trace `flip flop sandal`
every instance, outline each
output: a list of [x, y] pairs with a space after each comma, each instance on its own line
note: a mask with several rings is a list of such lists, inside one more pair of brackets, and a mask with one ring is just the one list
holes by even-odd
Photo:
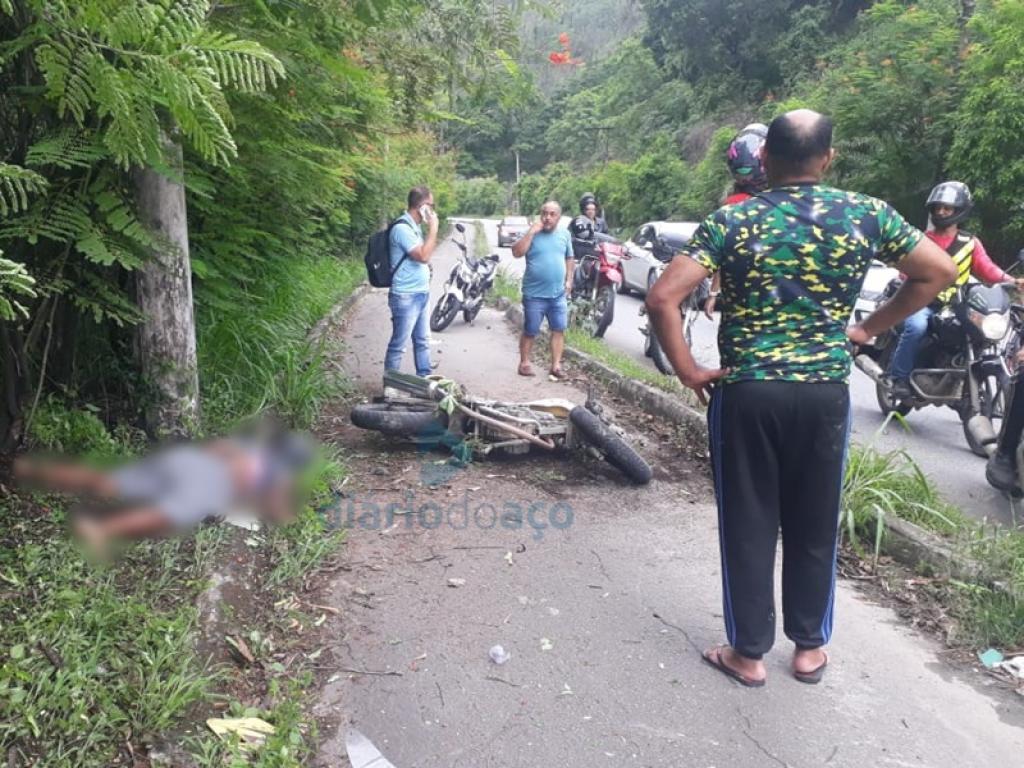
[[722, 653], [728, 646], [719, 646], [701, 654], [702, 659], [711, 666], [735, 681], [746, 687], [755, 688], [762, 687], [766, 684], [764, 679], [754, 679], [746, 676], [734, 669], [726, 665], [722, 657]]
[[570, 377], [560, 368], [549, 371], [549, 380], [554, 381], [560, 382], [567, 381]]
[[825, 659], [822, 664], [812, 670], [806, 672], [802, 672], [795, 669], [793, 671], [793, 677], [800, 682], [807, 684], [818, 684], [822, 679], [826, 668], [830, 660], [826, 652]]

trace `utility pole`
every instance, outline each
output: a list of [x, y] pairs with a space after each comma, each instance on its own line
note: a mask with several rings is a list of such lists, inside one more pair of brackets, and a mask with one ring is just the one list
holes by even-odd
[[520, 155], [518, 148], [514, 148], [513, 151], [515, 158], [515, 192], [513, 201], [514, 213], [519, 215], [520, 211], [520, 199], [519, 186], [521, 178]]

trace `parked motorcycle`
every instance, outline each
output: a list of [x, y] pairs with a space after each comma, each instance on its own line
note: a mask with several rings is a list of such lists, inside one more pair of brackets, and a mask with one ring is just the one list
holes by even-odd
[[[996, 422], [1003, 418], [1005, 393], [1011, 370], [1007, 360], [1006, 348], [1012, 320], [1012, 307], [1006, 287], [969, 284], [958, 289], [952, 302], [931, 318], [909, 381], [912, 394], [909, 398], [897, 399], [893, 393], [891, 380], [886, 376], [899, 340], [899, 329], [891, 329], [859, 348], [855, 360], [856, 366], [875, 381], [877, 402], [884, 415], [894, 412], [903, 415], [929, 405], [947, 406], [959, 413], [968, 447], [977, 455], [985, 457], [994, 449], [998, 428]], [[879, 303], [888, 300], [898, 289], [901, 280], [897, 278], [890, 282], [881, 296], [876, 297]]]
[[496, 254], [477, 260], [469, 256], [465, 242], [465, 226], [461, 223], [456, 223], [455, 228], [463, 236], [461, 242], [453, 237], [453, 241], [461, 253], [446, 282], [442, 294], [435, 305], [430, 317], [430, 329], [438, 333], [448, 327], [461, 308], [465, 322], [472, 323], [483, 305], [487, 291], [492, 287], [500, 257]]
[[613, 321], [616, 295], [623, 279], [620, 262], [629, 257], [622, 244], [611, 236], [593, 232], [588, 240], [573, 240], [576, 263], [570, 300], [570, 313], [573, 323], [578, 324], [594, 337], [601, 338]]
[[[710, 294], [711, 279], [705, 279], [680, 306], [680, 310], [682, 317], [683, 335], [688, 345], [692, 348], [693, 325], [702, 315], [705, 302]], [[658, 370], [669, 377], [676, 374], [659, 340], [650, 325], [645, 305], [641, 304], [639, 312], [644, 321], [640, 329], [645, 338], [644, 343], [644, 352], [646, 356], [651, 358]], [[665, 267], [659, 268], [658, 277]]]
[[637, 484], [646, 484], [652, 477], [651, 467], [617, 432], [603, 416], [601, 406], [589, 397], [585, 406], [578, 406], [568, 400], [548, 399], [522, 403], [505, 403], [474, 397], [463, 392], [455, 382], [435, 376], [421, 377], [389, 370], [384, 376], [384, 395], [376, 401], [355, 406], [350, 417], [355, 426], [389, 435], [404, 437], [426, 445], [452, 444], [452, 438], [471, 448], [473, 453], [485, 456], [494, 451], [516, 454], [527, 453], [534, 445], [549, 451], [589, 447]]

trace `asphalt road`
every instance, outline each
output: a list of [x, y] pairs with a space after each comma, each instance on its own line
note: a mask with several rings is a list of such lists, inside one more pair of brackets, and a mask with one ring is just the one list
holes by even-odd
[[[654, 481], [635, 488], [603, 462], [545, 453], [475, 462], [461, 470], [444, 465], [444, 455], [424, 452], [352, 427], [340, 413], [329, 427], [353, 457], [338, 515], [351, 514], [344, 561], [325, 600], [338, 612], [343, 626], [324, 648], [323, 669], [333, 670], [313, 711], [325, 724], [316, 768], [342, 768], [346, 727], [358, 727], [396, 768], [625, 768], [763, 768], [775, 766], [845, 768], [977, 768], [1018, 765], [1024, 746], [1024, 712], [1017, 697], [974, 667], [952, 668], [940, 648], [845, 580], [836, 587], [836, 625], [828, 670], [820, 686], [801, 685], [788, 674], [791, 645], [783, 636], [766, 660], [769, 682], [760, 690], [742, 689], [700, 661], [699, 651], [723, 639], [716, 515], [705, 472], [675, 446], [625, 418], [628, 438], [656, 468]], [[459, 320], [434, 337], [432, 351], [441, 371], [480, 396], [520, 399], [559, 396], [578, 402], [587, 396], [583, 388], [515, 376], [517, 337], [497, 311], [486, 306], [472, 326]], [[386, 291], [371, 291], [353, 307], [338, 335], [346, 346], [341, 365], [369, 392], [377, 392], [388, 333]], [[438, 252], [432, 296], [455, 256], [447, 243]], [[499, 643], [512, 657], [499, 667], [488, 656]], [[381, 512], [399, 509], [392, 520]]]
[[[894, 422], [881, 431], [884, 419], [877, 406], [874, 383], [858, 370], [854, 370], [850, 380], [853, 409], [853, 436], [859, 443], [875, 445], [880, 451], [905, 450], [934, 482], [948, 500], [972, 517], [1009, 524], [1016, 518], [1007, 497], [987, 485], [984, 475], [985, 461], [971, 453], [966, 444], [959, 418], [951, 409], [930, 407], [910, 413], [906, 427]], [[643, 335], [640, 331], [643, 321], [639, 314], [642, 298], [632, 295], [619, 295], [616, 299], [615, 318], [605, 337], [607, 344], [653, 368], [653, 363], [643, 355]], [[702, 363], [713, 364], [717, 361], [717, 323], [702, 318], [694, 327], [695, 354]], [[509, 248], [496, 249], [498, 220], [482, 220], [491, 246], [501, 257], [501, 263], [510, 275], [522, 276], [523, 261], [513, 259]]]

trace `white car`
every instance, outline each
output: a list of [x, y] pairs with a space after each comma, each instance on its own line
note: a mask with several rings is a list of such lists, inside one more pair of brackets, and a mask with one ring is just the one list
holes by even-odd
[[675, 222], [656, 221], [643, 224], [625, 244], [625, 249], [628, 257], [621, 262], [623, 273], [623, 282], [620, 289], [623, 293], [632, 290], [645, 295], [662, 269], [674, 256], [676, 252], [690, 240], [699, 225], [695, 222]]
[[891, 280], [899, 275], [899, 271], [876, 260], [871, 263], [867, 272], [849, 320], [850, 324], [859, 322], [870, 314], [877, 306], [885, 289]]

